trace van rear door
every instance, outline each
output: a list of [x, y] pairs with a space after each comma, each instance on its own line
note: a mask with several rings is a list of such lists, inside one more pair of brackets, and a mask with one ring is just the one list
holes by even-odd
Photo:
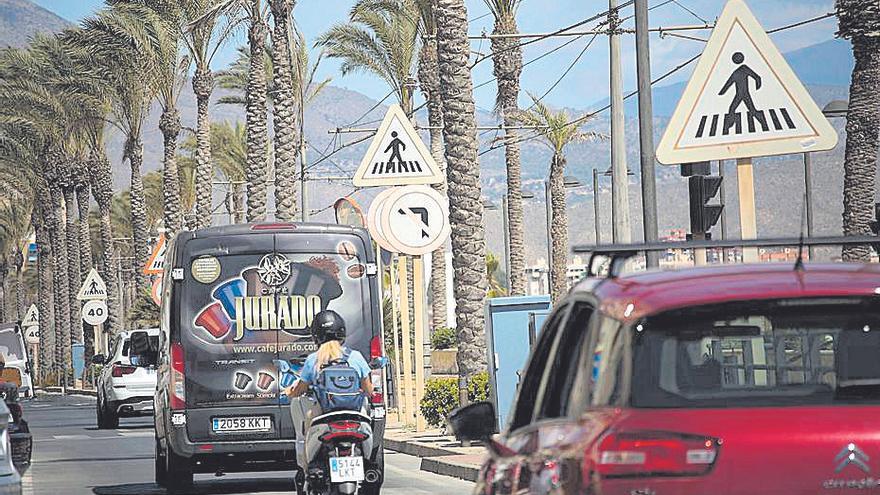
[[[186, 381], [187, 429], [191, 441], [254, 440], [279, 439], [280, 420], [277, 405], [278, 389], [273, 385], [265, 388], [264, 375], [274, 375], [277, 355], [277, 336], [264, 313], [274, 305], [275, 298], [260, 282], [262, 261], [274, 254], [274, 236], [270, 234], [255, 234], [190, 239], [183, 248], [188, 257], [183, 260], [186, 274], [180, 298], [179, 341], [184, 348]], [[258, 422], [240, 419], [259, 418]]]

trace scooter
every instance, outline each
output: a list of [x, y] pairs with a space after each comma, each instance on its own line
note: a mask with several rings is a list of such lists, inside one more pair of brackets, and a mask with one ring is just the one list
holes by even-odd
[[[344, 410], [324, 413], [312, 391], [291, 401], [290, 407], [296, 435], [296, 454], [299, 471], [297, 486], [299, 492], [309, 495], [358, 495], [365, 484], [376, 483], [382, 474], [368, 462], [374, 446], [373, 421], [367, 404], [359, 411]], [[375, 369], [384, 366], [387, 361], [381, 360], [370, 365]]]

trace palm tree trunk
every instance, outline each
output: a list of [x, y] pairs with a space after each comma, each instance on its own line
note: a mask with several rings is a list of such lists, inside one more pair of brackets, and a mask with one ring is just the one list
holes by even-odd
[[241, 223], [245, 222], [245, 213], [244, 184], [239, 181], [233, 181], [232, 188], [235, 223]]
[[[419, 58], [418, 75], [421, 88], [427, 100], [428, 116], [430, 131], [430, 146], [432, 156], [445, 175], [446, 165], [443, 153], [443, 138], [442, 134], [443, 120], [443, 105], [440, 87], [439, 71], [436, 39], [423, 42]], [[432, 296], [432, 330], [447, 326], [447, 294], [446, 290], [447, 282], [445, 246], [433, 251], [431, 258], [431, 283], [430, 288]], [[434, 186], [436, 190], [445, 197], [448, 189], [448, 184], [444, 181]]]
[[249, 39], [250, 51], [250, 63], [246, 93], [247, 162], [246, 170], [248, 187], [248, 222], [260, 222], [265, 220], [267, 212], [268, 141], [267, 118], [267, 85], [265, 67], [265, 46], [267, 27], [265, 20], [260, 17], [260, 0], [251, 0], [253, 13], [250, 19]]
[[[90, 187], [87, 183], [83, 183], [76, 190], [77, 203], [79, 220], [79, 249], [81, 282], [93, 267], [93, 260], [91, 248], [91, 237], [89, 223], [89, 211]], [[90, 331], [84, 331], [83, 337], [84, 351], [86, 357], [94, 355], [94, 332]]]
[[205, 228], [211, 225], [212, 201], [214, 171], [211, 153], [211, 145], [209, 111], [209, 104], [213, 86], [213, 75], [208, 67], [198, 67], [194, 75], [192, 83], [197, 102], [197, 126], [196, 139], [197, 143], [196, 156], [195, 188], [196, 204], [195, 213], [196, 219], [195, 228]]
[[55, 328], [53, 309], [53, 288], [52, 253], [49, 233], [47, 228], [46, 209], [48, 205], [48, 195], [46, 190], [40, 191], [44, 186], [42, 179], [38, 179], [37, 205], [32, 214], [32, 223], [34, 224], [37, 247], [37, 305], [39, 313], [40, 323], [39, 368], [41, 383], [45, 383], [45, 378], [55, 369], [55, 333], [49, 330]]
[[164, 146], [163, 181], [164, 215], [164, 226], [170, 239], [181, 230], [182, 224], [180, 181], [177, 162], [177, 141], [182, 128], [180, 113], [175, 107], [169, 105], [162, 113], [159, 123], [159, 128], [162, 133]]
[[120, 290], [113, 263], [114, 254], [113, 233], [111, 217], [112, 201], [112, 173], [110, 164], [103, 152], [94, 152], [91, 158], [91, 164], [93, 188], [100, 216], [100, 224], [99, 231], [101, 243], [101, 250], [98, 269], [108, 288], [108, 318], [109, 332], [114, 335], [121, 330], [121, 305]]
[[147, 283], [147, 279], [142, 273], [142, 268], [146, 265], [149, 250], [148, 241], [148, 233], [146, 206], [143, 183], [141, 174], [143, 159], [143, 146], [139, 138], [135, 136], [129, 136], [126, 155], [129, 161], [131, 170], [130, 187], [131, 220], [133, 239], [133, 247], [132, 251], [133, 259], [132, 265], [136, 287], [140, 288]]
[[[494, 54], [494, 72], [498, 86], [497, 109], [502, 117], [505, 128], [505, 153], [507, 172], [508, 218], [509, 240], [509, 262], [510, 296], [525, 295], [525, 243], [520, 151], [518, 132], [510, 127], [517, 125], [516, 116], [519, 109], [518, 102], [520, 91], [520, 78], [523, 66], [522, 53], [518, 38], [493, 38], [491, 45]], [[514, 16], [496, 19], [494, 34], [507, 35], [518, 33], [518, 28]]]
[[63, 188], [66, 227], [65, 228], [65, 236], [67, 251], [66, 273], [68, 280], [68, 297], [70, 309], [71, 342], [81, 342], [83, 326], [78, 309], [79, 305], [77, 295], [81, 281], [79, 247], [79, 228], [77, 220], [78, 213], [75, 190], [71, 185]]
[[8, 321], [7, 318], [12, 316], [12, 301], [15, 299], [12, 296], [12, 290], [10, 286], [11, 278], [9, 275], [10, 271], [10, 266], [9, 259], [4, 256], [3, 258], [2, 267], [0, 267], [0, 277], [2, 277], [2, 291], [3, 295], [2, 308], [2, 321]]
[[64, 220], [64, 200], [61, 188], [52, 185], [51, 192], [51, 211], [49, 216], [53, 225], [50, 228], [53, 257], [52, 272], [53, 276], [55, 327], [55, 355], [56, 371], [59, 378], [59, 384], [63, 380], [69, 384], [68, 377], [72, 377], [71, 340], [71, 311], [69, 295], [69, 280], [66, 270], [68, 262], [66, 239], [66, 226]]
[[552, 258], [551, 262], [552, 280], [551, 297], [554, 302], [558, 301], [567, 291], [567, 276], [568, 226], [564, 180], [564, 173], [566, 161], [565, 157], [559, 153], [555, 153], [550, 168], [551, 216], [551, 235], [552, 243], [551, 250]]
[[275, 188], [276, 218], [285, 221], [292, 221], [297, 217], [296, 186], [296, 175], [298, 148], [296, 113], [297, 106], [294, 91], [290, 38], [290, 19], [293, 6], [293, 0], [270, 0], [274, 24], [272, 35], [272, 51], [274, 90], [273, 103], [275, 158]]
[[484, 326], [484, 306], [487, 289], [485, 239], [479, 170], [473, 86], [469, 64], [470, 45], [467, 37], [468, 19], [464, 0], [438, 0], [437, 11], [439, 69], [443, 104], [444, 134], [450, 202], [451, 240], [453, 253], [454, 291], [455, 296], [459, 371], [465, 377], [486, 369]]
[[24, 306], [25, 302], [25, 294], [23, 278], [24, 258], [20, 245], [17, 245], [13, 256], [13, 260], [15, 265], [16, 271], [14, 283], [15, 297], [15, 320], [20, 320], [24, 318], [25, 314], [25, 310]]
[[[846, 129], [847, 137], [844, 170], [844, 199], [843, 230], [845, 235], [871, 234], [870, 222], [874, 220], [875, 185], [878, 153], [878, 133], [880, 133], [880, 41], [861, 37], [853, 40], [853, 47], [856, 63], [852, 76], [849, 106]], [[848, 246], [843, 249], [843, 261], [870, 261], [870, 248], [866, 246]]]

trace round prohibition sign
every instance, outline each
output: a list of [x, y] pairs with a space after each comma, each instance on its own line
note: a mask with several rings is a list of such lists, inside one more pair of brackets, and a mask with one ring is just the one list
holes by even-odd
[[386, 189], [379, 193], [372, 202], [367, 215], [368, 230], [373, 238], [380, 247], [386, 251], [394, 253], [399, 252], [389, 242], [383, 231], [381, 222], [379, 218], [384, 202], [392, 194], [396, 192], [398, 188], [391, 188]]
[[380, 216], [383, 233], [390, 244], [399, 252], [413, 256], [423, 255], [434, 251], [445, 243], [451, 231], [449, 220], [448, 204], [445, 198], [429, 186], [408, 186], [400, 188], [384, 201]]
[[108, 317], [108, 309], [105, 300], [90, 300], [83, 305], [82, 310], [82, 318], [85, 323], [95, 326], [104, 323]]

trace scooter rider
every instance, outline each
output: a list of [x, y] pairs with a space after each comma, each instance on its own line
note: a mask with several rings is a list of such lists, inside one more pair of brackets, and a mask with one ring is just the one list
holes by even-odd
[[293, 385], [284, 390], [285, 394], [292, 398], [300, 397], [306, 393], [312, 385], [316, 383], [317, 376], [324, 367], [347, 356], [347, 364], [357, 372], [360, 379], [361, 391], [366, 395], [372, 391], [372, 384], [370, 378], [370, 367], [361, 353], [356, 350], [347, 348], [344, 344], [346, 333], [345, 321], [339, 314], [331, 310], [326, 310], [316, 314], [310, 326], [310, 331], [314, 340], [319, 346], [318, 350], [308, 356], [303, 366], [299, 380]]

